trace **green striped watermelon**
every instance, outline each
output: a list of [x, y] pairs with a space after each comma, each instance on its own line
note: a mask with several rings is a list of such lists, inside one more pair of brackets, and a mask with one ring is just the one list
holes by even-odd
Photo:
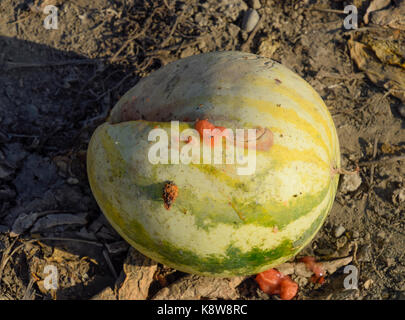
[[[331, 208], [335, 195], [339, 177], [335, 169], [340, 167], [339, 143], [332, 118], [321, 98], [307, 82], [285, 67], [269, 59], [242, 52], [216, 52], [191, 57], [171, 63], [143, 79], [123, 96], [112, 111], [109, 120], [96, 130], [89, 144], [87, 162], [90, 185], [98, 204], [114, 228], [133, 246], [148, 257], [184, 272], [215, 276], [227, 276], [256, 274], [284, 262], [298, 253], [317, 233]], [[151, 130], [158, 128], [171, 134], [171, 120], [178, 120], [180, 131], [195, 127], [196, 119], [207, 119], [216, 126], [232, 129], [265, 128], [273, 134], [270, 148], [256, 149], [256, 168], [252, 175], [237, 174], [238, 163], [230, 164], [152, 164], [147, 155], [154, 143], [148, 140]], [[161, 192], [169, 180], [178, 187], [177, 197], [168, 211]], [[181, 140], [179, 149], [189, 143]]]

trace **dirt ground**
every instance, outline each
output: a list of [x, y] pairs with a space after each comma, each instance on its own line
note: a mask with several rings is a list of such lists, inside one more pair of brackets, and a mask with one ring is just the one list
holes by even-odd
[[[278, 299], [261, 292], [253, 277], [220, 280], [187, 275], [151, 261], [131, 249], [106, 221], [92, 196], [86, 176], [85, 160], [87, 145], [92, 133], [123, 94], [141, 78], [171, 61], [199, 53], [224, 50], [240, 50], [264, 55], [284, 64], [308, 81], [323, 98], [333, 117], [340, 139], [343, 167], [352, 171], [359, 165], [359, 176], [348, 177], [341, 182], [333, 208], [326, 222], [314, 240], [299, 256], [310, 255], [323, 262], [350, 256], [358, 272], [358, 289], [345, 290], [343, 266], [327, 277], [324, 284], [314, 284], [301, 276], [292, 276], [301, 285], [296, 299], [405, 299], [405, 117], [405, 99], [401, 100], [401, 92], [377, 78], [388, 68], [386, 60], [364, 66], [356, 62], [348, 41], [374, 31], [365, 26], [364, 14], [371, 1], [354, 1], [359, 10], [359, 31], [348, 30], [343, 27], [345, 1], [320, 1], [165, 0], [95, 0], [1, 0], [0, 7], [0, 299], [144, 299], [149, 298]], [[391, 39], [405, 49], [405, 29], [379, 25], [375, 32], [381, 32], [378, 39]], [[49, 3], [58, 7], [58, 29], [45, 29], [43, 22], [46, 16], [41, 10]], [[255, 8], [260, 17], [259, 24], [249, 33], [242, 22], [248, 8]], [[47, 289], [45, 265], [56, 265], [59, 279], [57, 290]], [[405, 55], [403, 51], [398, 63], [389, 63], [397, 71], [404, 68]], [[369, 74], [380, 65], [382, 71]]]

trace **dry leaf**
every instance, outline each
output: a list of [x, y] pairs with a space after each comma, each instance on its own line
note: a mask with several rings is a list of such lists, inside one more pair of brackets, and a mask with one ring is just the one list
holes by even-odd
[[91, 300], [117, 300], [117, 298], [113, 290], [109, 287], [107, 287], [99, 293], [92, 297]]
[[[275, 268], [279, 271], [284, 275], [290, 275], [294, 274], [297, 276], [305, 277], [307, 278], [312, 276], [313, 272], [307, 268], [306, 264], [302, 262], [294, 262], [290, 263], [285, 263], [278, 266]], [[343, 266], [347, 265], [351, 262], [353, 258], [351, 257], [347, 257], [329, 261], [318, 262], [323, 270], [329, 275], [334, 273], [338, 269]]]
[[365, 24], [368, 24], [369, 20], [368, 18], [370, 13], [384, 8], [388, 6], [391, 2], [391, 0], [373, 0], [368, 7], [365, 14], [363, 19], [364, 19]]
[[213, 299], [239, 299], [239, 294], [236, 289], [236, 288], [246, 277], [223, 278], [216, 278], [193, 275], [188, 275], [180, 279], [169, 286], [162, 289], [153, 297], [153, 300], [188, 300], [204, 298]]
[[377, 25], [386, 26], [396, 29], [405, 30], [405, 1], [403, 0], [396, 6], [392, 6], [384, 10], [372, 12], [370, 15], [370, 22]]
[[405, 102], [405, 70], [399, 67], [384, 64], [376, 57], [376, 53], [367, 45], [357, 41], [350, 39], [349, 42], [350, 53], [352, 58], [356, 63], [358, 67], [366, 73], [369, 79], [377, 85], [383, 87], [388, 90], [392, 95]]
[[150, 284], [154, 281], [154, 275], [157, 269], [157, 263], [143, 255], [131, 247], [129, 251], [123, 267], [123, 271], [125, 274], [125, 279], [118, 290], [118, 296], [119, 300], [145, 300], [148, 296]]

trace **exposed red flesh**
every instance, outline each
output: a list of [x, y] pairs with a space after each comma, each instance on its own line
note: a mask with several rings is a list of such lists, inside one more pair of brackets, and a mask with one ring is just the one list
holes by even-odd
[[279, 295], [282, 300], [290, 300], [295, 297], [298, 291], [298, 284], [293, 281], [289, 276], [285, 276], [281, 274], [278, 270], [274, 269], [270, 269], [258, 274], [255, 279], [259, 286], [262, 291], [268, 294], [273, 295]]
[[305, 264], [309, 270], [310, 270], [315, 274], [311, 277], [311, 281], [315, 283], [320, 283], [320, 284], [324, 283], [324, 279], [325, 273], [320, 263], [317, 263], [314, 257], [306, 256], [300, 259], [300, 261], [304, 263], [306, 263]]

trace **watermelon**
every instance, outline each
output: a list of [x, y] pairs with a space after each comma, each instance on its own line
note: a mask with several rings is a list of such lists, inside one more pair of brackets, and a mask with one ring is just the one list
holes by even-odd
[[[215, 52], [190, 57], [170, 63], [141, 80], [120, 99], [111, 112], [109, 119], [95, 130], [88, 147], [87, 166], [90, 185], [96, 200], [105, 216], [122, 237], [143, 254], [163, 264], [188, 273], [222, 277], [256, 274], [282, 263], [296, 255], [318, 232], [332, 206], [338, 185], [340, 162], [339, 142], [332, 118], [320, 96], [306, 81], [279, 63], [257, 55], [239, 52]], [[221, 132], [251, 129], [256, 131], [256, 147], [252, 158], [243, 144], [234, 146], [247, 162], [203, 162], [201, 154], [196, 153], [186, 161], [180, 156], [191, 152], [190, 142], [197, 138], [197, 152], [205, 147], [198, 132], [205, 127], [219, 128]], [[165, 141], [165, 133], [169, 140], [167, 150], [157, 148], [157, 144]], [[218, 144], [225, 145], [220, 155], [225, 156], [228, 149], [224, 138]], [[249, 172], [241, 173], [249, 164], [250, 159], [254, 164]], [[158, 160], [151, 160], [151, 154], [155, 154]], [[184, 132], [189, 134], [190, 139], [184, 139]]]

